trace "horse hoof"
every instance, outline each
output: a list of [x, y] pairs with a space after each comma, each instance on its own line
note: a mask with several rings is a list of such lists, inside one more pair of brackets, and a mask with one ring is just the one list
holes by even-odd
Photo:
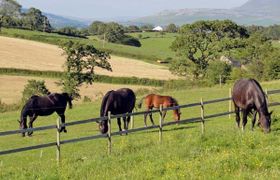
[[64, 133], [67, 133], [67, 131], [68, 130], [64, 129]]

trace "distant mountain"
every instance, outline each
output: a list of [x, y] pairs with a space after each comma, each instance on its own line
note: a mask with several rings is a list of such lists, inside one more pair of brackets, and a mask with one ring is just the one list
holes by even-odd
[[83, 19], [73, 18], [61, 16], [48, 13], [43, 13], [49, 20], [52, 26], [52, 27], [56, 28], [60, 28], [68, 26], [80, 28], [83, 28], [89, 26], [92, 21], [91, 20]]
[[164, 26], [173, 23], [180, 25], [193, 22], [199, 20], [212, 20], [219, 19], [217, 20], [227, 19], [231, 19], [239, 24], [252, 25], [250, 24], [261, 25], [265, 25], [280, 24], [280, 0], [250, 0], [242, 6], [236, 8], [228, 9], [190, 9], [170, 10], [166, 10], [152, 16], [149, 16], [132, 20], [129, 24], [140, 24], [147, 23], [156, 25], [160, 25]]

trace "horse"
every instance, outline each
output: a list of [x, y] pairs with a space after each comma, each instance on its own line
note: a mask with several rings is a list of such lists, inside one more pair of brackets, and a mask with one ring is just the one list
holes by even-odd
[[[153, 110], [151, 109], [156, 108], [158, 109], [162, 104], [163, 108], [178, 106], [178, 103], [176, 99], [170, 96], [163, 96], [154, 94], [150, 94], [141, 99], [138, 105], [138, 108], [141, 108], [143, 102], [145, 99], [145, 103], [146, 111], [147, 111], [144, 115], [144, 122], [146, 127], [147, 127], [146, 118], [147, 120], [147, 115], [149, 114], [152, 124], [154, 125], [153, 117], [151, 112], [150, 115], [148, 111]], [[179, 121], [180, 120], [180, 116], [181, 114], [180, 109], [174, 109], [173, 112], [174, 117], [175, 121]], [[163, 115], [162, 113], [163, 119], [164, 119], [166, 115], [166, 111], [163, 111]]]
[[[100, 117], [108, 116], [108, 112], [110, 111], [112, 115], [122, 114], [127, 113], [132, 113], [133, 110], [135, 106], [136, 98], [135, 94], [134, 93], [131, 89], [127, 88], [122, 88], [115, 91], [114, 90], [107, 92], [103, 98], [101, 105], [100, 113]], [[108, 132], [108, 120], [103, 120], [97, 123], [99, 123], [99, 128], [101, 133], [104, 134]], [[127, 133], [128, 125], [130, 121], [130, 116], [126, 116], [128, 117], [123, 117], [124, 127], [125, 131], [126, 129], [126, 135]], [[117, 118], [117, 121], [120, 133], [122, 132], [121, 123], [121, 118]]]
[[254, 79], [241, 79], [234, 84], [232, 95], [232, 99], [234, 104], [236, 116], [236, 122], [238, 127], [240, 127], [240, 108], [243, 114], [242, 125], [243, 132], [247, 123], [247, 118], [248, 114], [253, 114], [252, 125], [251, 129], [253, 130], [255, 125], [256, 119], [256, 115], [258, 112], [259, 116], [259, 126], [263, 128], [264, 132], [266, 133], [270, 132], [271, 118], [271, 116], [272, 112], [268, 112], [268, 108], [266, 98], [266, 96], [259, 83]]
[[[65, 122], [65, 116], [64, 114], [66, 109], [67, 103], [68, 102], [70, 110], [72, 107], [72, 97], [67, 93], [58, 94], [60, 93], [54, 93], [45, 96], [41, 96], [33, 95], [26, 103], [23, 107], [21, 111], [20, 119], [19, 124], [20, 122], [20, 129], [26, 129], [27, 127], [27, 116], [29, 116], [29, 128], [33, 128], [33, 123], [39, 115], [40, 116], [47, 116], [53, 114], [55, 111], [61, 119], [61, 122], [64, 124]], [[59, 132], [64, 131], [66, 134], [67, 130], [63, 124]], [[28, 136], [30, 136], [33, 134], [33, 130], [32, 132], [28, 132]], [[22, 133], [23, 138], [25, 135], [25, 133]]]

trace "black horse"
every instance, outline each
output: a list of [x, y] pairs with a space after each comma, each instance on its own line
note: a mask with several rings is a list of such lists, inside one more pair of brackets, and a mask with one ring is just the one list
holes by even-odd
[[[136, 98], [134, 93], [131, 89], [125, 88], [124, 88], [114, 91], [110, 91], [106, 93], [106, 94], [103, 98], [100, 111], [100, 117], [108, 116], [108, 112], [110, 111], [112, 115], [122, 114], [127, 113], [131, 113], [133, 110], [135, 106]], [[99, 123], [99, 128], [102, 134], [103, 134], [107, 133], [108, 129], [108, 120], [104, 120], [100, 122]], [[124, 127], [125, 131], [126, 130], [128, 129], [128, 125], [130, 121], [130, 116], [126, 117], [123, 117]], [[122, 131], [121, 126], [121, 118], [117, 118], [120, 133]]]
[[[63, 123], [65, 123], [65, 116], [64, 114], [66, 109], [67, 103], [68, 102], [70, 110], [72, 107], [72, 99], [69, 95], [68, 93], [63, 93], [61, 94], [55, 93], [45, 96], [39, 96], [35, 95], [30, 98], [27, 102], [22, 109], [19, 124], [20, 122], [20, 129], [26, 129], [27, 127], [27, 116], [29, 116], [29, 128], [33, 128], [33, 123], [39, 115], [40, 116], [46, 116], [50, 115], [55, 112], [60, 116], [62, 124]], [[63, 132], [67, 132], [65, 126], [61, 126], [60, 132], [65, 131]], [[33, 132], [28, 132], [28, 136], [32, 136]], [[25, 133], [22, 133], [23, 138], [25, 135]]]
[[247, 122], [247, 118], [248, 114], [253, 113], [252, 127], [252, 131], [253, 130], [256, 120], [256, 115], [258, 112], [259, 116], [259, 125], [263, 128], [266, 133], [270, 132], [271, 118], [272, 111], [271, 113], [268, 112], [268, 108], [266, 98], [266, 96], [260, 85], [256, 80], [252, 79], [241, 79], [234, 84], [232, 97], [235, 108], [237, 126], [239, 127], [240, 125], [240, 116], [239, 112], [241, 109], [243, 116], [242, 124], [242, 129], [243, 131]]

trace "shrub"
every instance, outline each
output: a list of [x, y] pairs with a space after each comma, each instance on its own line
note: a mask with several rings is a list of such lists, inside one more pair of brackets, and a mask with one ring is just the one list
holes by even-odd
[[214, 62], [210, 62], [206, 72], [206, 79], [210, 82], [208, 83], [215, 85], [213, 84], [218, 84], [220, 82], [220, 78], [221, 78], [221, 82], [224, 83], [229, 79], [231, 70], [231, 66], [223, 62], [219, 61], [212, 61]]
[[36, 95], [46, 95], [50, 93], [50, 92], [47, 88], [45, 84], [45, 81], [29, 80], [28, 79], [28, 83], [25, 85], [22, 95], [22, 103], [25, 103], [31, 96]]

